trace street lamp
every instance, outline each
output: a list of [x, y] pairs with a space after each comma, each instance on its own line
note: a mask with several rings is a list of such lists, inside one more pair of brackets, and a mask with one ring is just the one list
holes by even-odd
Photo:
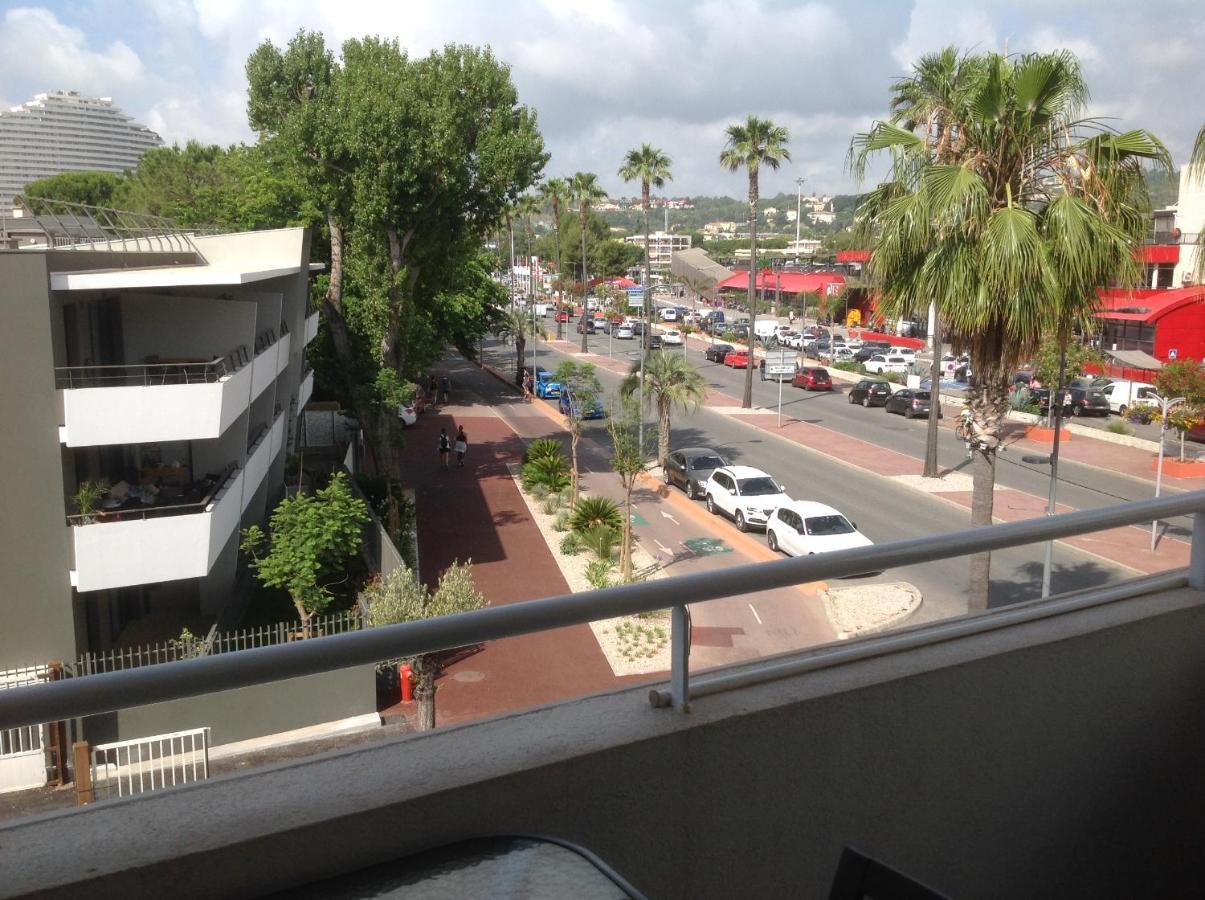
[[[1057, 483], [1057, 451], [1049, 455], [1026, 455], [1022, 457], [1023, 462], [1033, 465], [1051, 465], [1050, 482], [1046, 515], [1053, 515], [1055, 510], [1055, 499]], [[1041, 599], [1049, 599], [1050, 591], [1053, 550], [1053, 540], [1047, 542], [1043, 569], [1042, 592]]]
[[800, 248], [799, 247], [801, 236], [800, 232], [801, 222], [801, 199], [802, 189], [805, 179], [801, 177], [796, 178], [797, 190], [797, 206], [796, 229], [795, 254], [797, 265], [799, 261]]
[[[1164, 455], [1164, 448], [1168, 416], [1169, 411], [1176, 406], [1187, 401], [1185, 397], [1167, 399], [1155, 394], [1147, 397], [1157, 401], [1161, 411], [1161, 423], [1156, 485], [1154, 498], [1160, 497]], [[1155, 519], [1152, 523], [1150, 550], [1154, 553], [1157, 543], [1157, 531], [1159, 520]]]

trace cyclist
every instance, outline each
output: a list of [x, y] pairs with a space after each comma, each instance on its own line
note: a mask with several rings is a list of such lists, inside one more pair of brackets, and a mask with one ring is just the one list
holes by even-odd
[[967, 450], [967, 459], [972, 458], [976, 431], [972, 412], [969, 407], [962, 409], [959, 420], [955, 428], [956, 436], [965, 442]]

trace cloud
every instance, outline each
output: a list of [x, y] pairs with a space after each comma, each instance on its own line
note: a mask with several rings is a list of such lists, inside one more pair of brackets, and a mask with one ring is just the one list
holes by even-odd
[[43, 8], [23, 8], [8, 9], [0, 26], [0, 79], [9, 84], [35, 74], [45, 86], [41, 90], [65, 89], [85, 91], [92, 94], [116, 94], [145, 77], [144, 67], [137, 53], [123, 41], [114, 41], [101, 51], [90, 50], [84, 32], [64, 24], [51, 12]]
[[1087, 69], [1103, 61], [1102, 54], [1094, 43], [1086, 38], [1072, 38], [1060, 35], [1052, 27], [1042, 27], [1032, 33], [1028, 40], [1026, 49], [1046, 53], [1062, 50], [1067, 50], [1073, 53]]
[[938, 0], [920, 0], [914, 4], [910, 15], [908, 29], [903, 39], [891, 47], [891, 54], [902, 70], [908, 71], [921, 56], [941, 49], [951, 44], [966, 50], [993, 50], [999, 46], [997, 28], [984, 10], [961, 6], [952, 9]]

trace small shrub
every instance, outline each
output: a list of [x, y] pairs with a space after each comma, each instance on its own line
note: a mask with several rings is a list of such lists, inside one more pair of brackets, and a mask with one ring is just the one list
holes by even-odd
[[902, 373], [894, 372], [883, 373], [881, 377], [886, 381], [897, 384], [904, 384], [906, 381], [906, 377]]
[[1145, 425], [1149, 424], [1157, 418], [1157, 410], [1152, 407], [1140, 405], [1127, 408], [1125, 419], [1132, 423]]
[[1021, 405], [1020, 410], [1022, 412], [1033, 415], [1041, 415], [1041, 408], [1039, 404], [1034, 402], [1029, 402]]
[[612, 564], [609, 560], [600, 559], [589, 563], [586, 568], [585, 575], [586, 579], [593, 588], [598, 589], [609, 587], [611, 583], [609, 578]]
[[613, 549], [620, 535], [619, 530], [603, 525], [596, 525], [583, 533], [579, 533], [580, 542], [593, 551], [600, 560], [610, 560]]
[[1111, 433], [1123, 435], [1133, 435], [1134, 431], [1125, 421], [1119, 420], [1114, 420], [1107, 424], [1106, 429]]
[[854, 360], [842, 360], [831, 364], [830, 368], [855, 373], [864, 374], [865, 370], [862, 364]]
[[557, 513], [561, 506], [561, 496], [557, 493], [550, 493], [543, 502], [542, 508], [543, 512], [548, 515], [552, 515]]
[[580, 539], [577, 534], [569, 531], [562, 539], [559, 548], [561, 553], [570, 556], [574, 556], [581, 552], [582, 546]]
[[542, 438], [534, 441], [528, 446], [523, 458], [523, 463], [534, 462], [546, 459], [564, 459], [565, 455], [561, 442], [552, 438]]
[[550, 492], [548, 486], [541, 482], [536, 482], [531, 486], [530, 493], [536, 500], [541, 501], [545, 500], [548, 496]]
[[554, 530], [558, 532], [564, 532], [568, 531], [568, 520], [569, 516], [567, 511], [561, 510], [556, 516], [553, 523]]
[[608, 498], [599, 496], [585, 496], [579, 498], [570, 516], [570, 528], [581, 536], [597, 526], [602, 526], [612, 530], [619, 530], [623, 525], [622, 514], [617, 504]]
[[569, 484], [569, 464], [562, 454], [558, 456], [544, 456], [527, 462], [522, 466], [521, 482], [525, 490], [532, 492], [535, 485], [542, 484], [547, 488], [546, 494], [563, 491]]

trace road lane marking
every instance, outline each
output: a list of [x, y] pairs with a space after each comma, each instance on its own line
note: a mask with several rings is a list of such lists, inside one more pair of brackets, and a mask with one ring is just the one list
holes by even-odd
[[661, 551], [671, 556], [673, 555], [673, 551], [654, 538], [654, 542]]
[[758, 624], [761, 625], [763, 624], [762, 620], [753, 606], [751, 602], [747, 604]]
[[666, 512], [662, 511], [661, 515], [671, 521], [676, 525], [680, 524], [677, 519], [673, 516]]

